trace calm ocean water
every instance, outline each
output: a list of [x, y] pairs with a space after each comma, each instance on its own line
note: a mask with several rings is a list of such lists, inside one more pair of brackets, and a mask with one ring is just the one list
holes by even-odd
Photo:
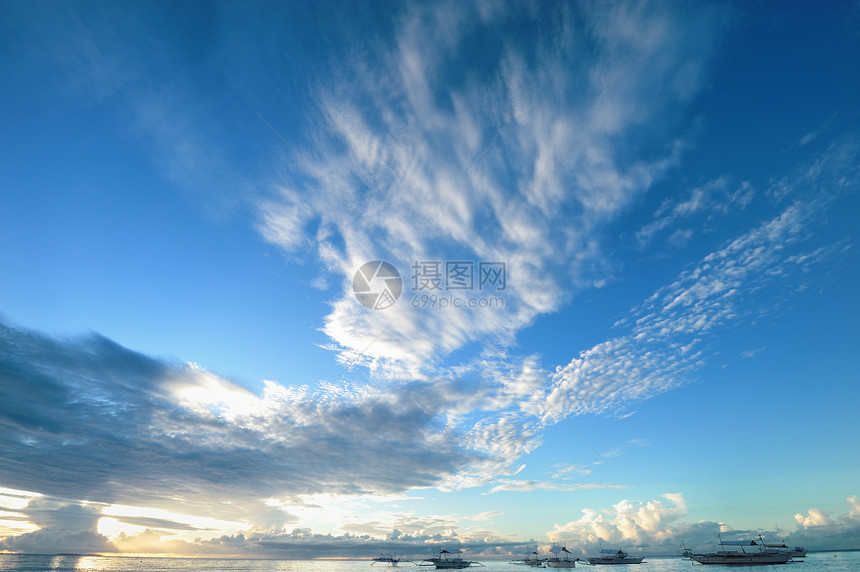
[[[253, 560], [241, 559], [205, 559], [78, 556], [8, 555], [0, 555], [0, 571], [32, 572], [65, 571], [135, 572], [188, 571], [237, 572], [243, 571], [260, 572], [372, 572], [389, 572], [393, 569], [420, 572], [433, 572], [431, 567], [417, 567], [405, 563], [395, 567], [379, 564], [372, 566], [370, 560], [352, 561]], [[731, 571], [773, 569], [789, 572], [851, 572], [860, 571], [860, 552], [826, 552], [810, 554], [801, 562], [794, 562], [783, 566], [763, 567], [728, 567]], [[677, 572], [700, 569], [701, 565], [677, 558], [648, 558], [644, 564], [629, 566], [630, 572]], [[524, 572], [531, 569], [503, 562], [488, 562], [481, 568], [475, 569], [484, 572]], [[578, 564], [577, 568], [600, 570], [605, 569]], [[717, 566], [706, 568], [710, 570], [720, 570], [725, 568]]]

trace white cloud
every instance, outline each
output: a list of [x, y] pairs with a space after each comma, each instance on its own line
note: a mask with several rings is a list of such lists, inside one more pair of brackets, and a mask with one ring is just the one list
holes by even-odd
[[663, 494], [662, 500], [641, 501], [623, 500], [617, 503], [609, 510], [582, 509], [583, 516], [578, 520], [555, 526], [548, 534], [551, 541], [556, 542], [566, 541], [585, 550], [593, 549], [603, 543], [610, 545], [639, 546], [644, 544], [664, 546], [671, 545], [673, 549], [677, 546], [678, 532], [685, 527], [682, 521], [686, 516], [687, 509], [683, 495], [679, 493]]
[[745, 359], [749, 359], [754, 357], [765, 351], [766, 347], [761, 347], [741, 352], [741, 357]]
[[[643, 124], [660, 123], [696, 90], [698, 74], [689, 71], [704, 66], [721, 19], [716, 13], [674, 15], [667, 9], [639, 4], [560, 10], [558, 25], [546, 27], [535, 14], [524, 23], [535, 30], [532, 46], [504, 40], [478, 60], [464, 50], [464, 43], [522, 16], [495, 11], [487, 20], [474, 19], [469, 8], [447, 4], [409, 8], [399, 21], [394, 50], [374, 44], [369, 52], [349, 57], [349, 74], [338, 60], [333, 83], [319, 85], [320, 119], [314, 152], [301, 154], [311, 166], [296, 160], [294, 178], [314, 181], [309, 188], [280, 182], [278, 196], [265, 204], [261, 235], [290, 252], [301, 246], [299, 231], [310, 218], [289, 205], [305, 204], [319, 224], [317, 254], [345, 286], [323, 327], [348, 364], [359, 358], [377, 373], [415, 378], [446, 356], [472, 342], [509, 343], [516, 332], [542, 314], [556, 310], [570, 297], [569, 283], [588, 285], [600, 279], [601, 249], [593, 235], [678, 163], [683, 144], [661, 136], [656, 143], [665, 150], [648, 163], [620, 151], [616, 143]], [[384, 312], [370, 313], [356, 303], [349, 288], [352, 275], [362, 263], [380, 257], [396, 263], [405, 275], [413, 261], [449, 259], [507, 262], [509, 279], [504, 310], [416, 312], [406, 299]], [[432, 79], [462, 66], [466, 79], [442, 91]], [[667, 83], [679, 88], [667, 96], [660, 87]]]
[[551, 478], [554, 480], [557, 479], [571, 478], [571, 475], [587, 475], [592, 473], [592, 469], [585, 465], [573, 464], [565, 464], [554, 467], [555, 471]]
[[[750, 183], [745, 181], [732, 191], [728, 178], [721, 177], [696, 187], [680, 198], [665, 200], [654, 214], [654, 219], [636, 233], [639, 248], [643, 248], [653, 241], [656, 236], [666, 229], [699, 214], [707, 215], [703, 224], [707, 224], [714, 216], [727, 214], [732, 210], [746, 208], [753, 199], [755, 192]], [[693, 231], [688, 228], [675, 230], [667, 240], [671, 246], [681, 246], [692, 237]]]
[[578, 520], [556, 525], [547, 534], [551, 542], [567, 542], [568, 546], [575, 546], [585, 554], [592, 554], [602, 546], [622, 546], [632, 552], [643, 552], [649, 554], [666, 554], [677, 553], [682, 543], [694, 551], [703, 552], [711, 550], [721, 532], [724, 539], [743, 538], [754, 538], [761, 534], [767, 539], [784, 540], [790, 546], [802, 546], [816, 550], [850, 549], [860, 540], [860, 507], [856, 495], [848, 498], [849, 512], [834, 518], [817, 509], [810, 509], [806, 515], [800, 514], [794, 515], [798, 525], [794, 531], [779, 530], [771, 531], [759, 529], [750, 531], [735, 528], [729, 523], [701, 521], [694, 523], [687, 522], [687, 502], [682, 493], [666, 493], [659, 499], [647, 501], [625, 499], [606, 509], [585, 508]]
[[[812, 267], [837, 255], [845, 245], [838, 243], [804, 251], [813, 228], [830, 203], [841, 193], [853, 191], [858, 187], [857, 167], [848, 159], [855, 156], [854, 144], [848, 143], [830, 149], [799, 170], [800, 177], [782, 179], [786, 192], [797, 193], [814, 184], [808, 173], [813, 172], [822, 177], [818, 193], [806, 201], [792, 203], [775, 217], [727, 242], [632, 309], [629, 316], [619, 321], [615, 326], [629, 328], [629, 333], [600, 343], [584, 351], [550, 376], [551, 385], [543, 412], [544, 422], [554, 422], [571, 414], [598, 413], [617, 410], [625, 404], [650, 397], [685, 383], [707, 358], [706, 347], [709, 337], [721, 330], [754, 319], [774, 310], [779, 304], [770, 293], [791, 282], [795, 290], [802, 289]], [[828, 185], [835, 179], [841, 182], [836, 186]]]
[[848, 507], [848, 512], [835, 517], [822, 510], [815, 508], [809, 509], [806, 514], [797, 513], [794, 517], [798, 525], [796, 530], [792, 532], [786, 541], [792, 545], [798, 545], [808, 547], [819, 547], [830, 550], [849, 549], [855, 549], [860, 543], [860, 502], [858, 502], [857, 495], [851, 495], [846, 500]]
[[824, 512], [818, 509], [813, 508], [808, 510], [807, 515], [797, 514], [795, 515], [795, 519], [800, 526], [804, 527], [823, 526], [832, 524], [830, 517]]
[[622, 485], [609, 483], [557, 483], [533, 480], [497, 479], [498, 484], [492, 487], [486, 494], [490, 494], [507, 491], [521, 492], [525, 492], [537, 490], [562, 491], [575, 491], [605, 489], [619, 489], [626, 488]]
[[801, 137], [798, 143], [801, 146], [806, 145], [819, 138], [829, 128], [836, 118], [838, 116], [834, 114], [813, 130]]
[[860, 179], [860, 144], [855, 133], [833, 141], [809, 163], [803, 165], [794, 172], [773, 180], [765, 193], [777, 202], [784, 201], [808, 202], [807, 209], [819, 209], [826, 205], [828, 201], [845, 193], [856, 192]]
[[839, 527], [854, 526], [860, 529], [860, 502], [855, 494], [846, 499], [849, 509], [848, 513], [842, 515], [836, 519], [832, 517], [826, 512], [816, 508], [809, 509], [805, 515], [798, 513], [794, 517], [800, 528], [807, 528], [837, 526]]
[[100, 516], [100, 507], [83, 505], [75, 503], [67, 503], [43, 497], [38, 497], [31, 500], [23, 511], [39, 529], [19, 535], [0, 539], [0, 550], [7, 550], [25, 553], [52, 554], [98, 552], [113, 552], [114, 548], [105, 537], [97, 532], [97, 523]]

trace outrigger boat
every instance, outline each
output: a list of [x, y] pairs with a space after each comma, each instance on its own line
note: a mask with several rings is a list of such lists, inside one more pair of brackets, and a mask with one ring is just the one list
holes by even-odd
[[564, 544], [561, 548], [555, 545], [550, 548], [550, 552], [555, 556], [546, 559], [546, 566], [552, 568], [574, 568], [576, 560], [569, 557], [571, 553]]
[[616, 552], [609, 550], [605, 550], [601, 549], [601, 555], [598, 557], [590, 557], [585, 560], [587, 564], [594, 565], [614, 565], [637, 564], [641, 564], [645, 557], [631, 557], [620, 549]]
[[462, 569], [474, 566], [484, 566], [479, 562], [466, 560], [458, 556], [450, 557], [451, 554], [459, 554], [463, 551], [459, 549], [455, 551], [450, 551], [443, 549], [439, 551], [439, 556], [427, 559], [421, 562], [420, 566], [435, 566], [436, 569]]
[[786, 564], [791, 560], [792, 554], [771, 548], [767, 548], [760, 535], [758, 541], [724, 541], [720, 538], [719, 546], [724, 547], [739, 547], [732, 550], [720, 550], [716, 552], [704, 554], [693, 554], [691, 559], [701, 564], [716, 565], [746, 566], [780, 564]]

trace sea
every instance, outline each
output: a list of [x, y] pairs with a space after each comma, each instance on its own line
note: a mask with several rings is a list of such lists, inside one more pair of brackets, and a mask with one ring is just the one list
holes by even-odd
[[[435, 569], [428, 567], [417, 568], [414, 564], [400, 563], [397, 567], [386, 564], [374, 564], [369, 560], [274, 560], [240, 559], [174, 558], [115, 556], [38, 555], [0, 554], [0, 571], [40, 572], [57, 571], [143, 572], [194, 571], [231, 572], [384, 572], [411, 570], [430, 572]], [[733, 571], [752, 569], [760, 571], [775, 568], [781, 572], [860, 572], [860, 551], [845, 552], [819, 552], [811, 553], [801, 561], [782, 565], [747, 567], [727, 567]], [[676, 557], [653, 557], [638, 565], [628, 565], [632, 572], [680, 572], [699, 568], [703, 565]], [[504, 562], [485, 561], [483, 568], [476, 568], [474, 572], [525, 572], [528, 568]], [[578, 563], [577, 568], [596, 569], [594, 567]], [[719, 570], [725, 567], [709, 565], [708, 570]], [[619, 567], [609, 567], [614, 571]]]

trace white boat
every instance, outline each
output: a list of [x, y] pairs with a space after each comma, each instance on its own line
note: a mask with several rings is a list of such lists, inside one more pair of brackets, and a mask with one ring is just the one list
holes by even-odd
[[550, 552], [554, 555], [546, 560], [546, 566], [552, 568], [575, 568], [575, 560], [570, 557], [571, 552], [567, 549], [565, 544], [561, 547], [555, 545], [550, 548]]
[[616, 552], [611, 550], [605, 550], [601, 549], [601, 555], [597, 557], [590, 557], [586, 559], [586, 563], [593, 565], [614, 565], [637, 564], [641, 564], [645, 557], [631, 557], [620, 549]]
[[459, 554], [462, 552], [459, 548], [455, 551], [449, 551], [445, 549], [439, 551], [439, 556], [426, 559], [419, 564], [421, 566], [435, 566], [436, 569], [462, 569], [474, 566], [484, 566], [479, 562], [466, 560], [459, 556], [449, 556], [453, 554]]
[[691, 559], [701, 564], [718, 565], [747, 566], [781, 564], [786, 564], [791, 560], [792, 555], [776, 549], [766, 547], [760, 536], [758, 541], [724, 541], [720, 539], [719, 546], [724, 547], [736, 547], [730, 550], [720, 550], [716, 552], [704, 554], [693, 554]]

